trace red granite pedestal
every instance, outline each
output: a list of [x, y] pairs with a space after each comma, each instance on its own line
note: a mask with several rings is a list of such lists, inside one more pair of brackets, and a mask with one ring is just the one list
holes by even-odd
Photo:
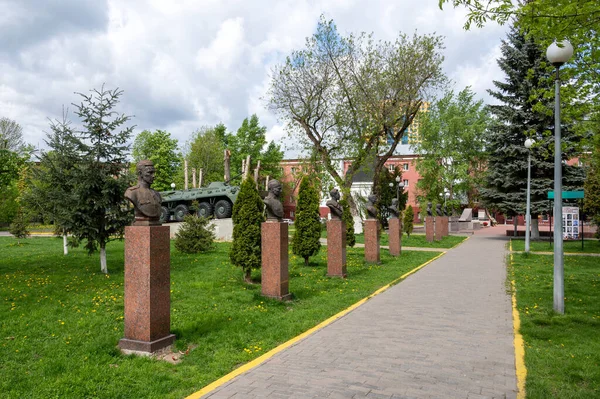
[[124, 337], [119, 342], [120, 349], [125, 353], [133, 353], [148, 355], [170, 346], [175, 341], [175, 335], [170, 333], [170, 243], [169, 238], [170, 226], [127, 226], [125, 230], [125, 262], [124, 285]]
[[441, 233], [442, 237], [448, 236], [449, 234], [449, 217], [447, 216], [443, 216], [438, 218], [440, 222], [441, 226]]
[[[437, 241], [442, 240], [444, 228], [443, 227], [443, 217], [437, 216], [433, 219], [435, 219], [434, 223], [435, 225], [435, 240]], [[447, 226], [447, 221], [446, 224]]]
[[364, 235], [365, 245], [364, 243], [365, 258], [366, 262], [373, 263], [380, 263], [380, 245], [379, 222], [375, 219], [366, 219], [364, 226]]
[[434, 241], [434, 218], [431, 216], [427, 216], [425, 219], [425, 225], [426, 239], [429, 243]]
[[289, 292], [288, 257], [288, 223], [273, 221], [268, 221], [261, 224], [262, 253], [261, 280], [261, 288], [263, 296], [280, 300], [284, 300], [292, 298]]
[[333, 277], [347, 277], [346, 264], [346, 228], [345, 223], [341, 220], [332, 219], [327, 222], [327, 275]]
[[395, 256], [399, 256], [401, 253], [401, 224], [399, 218], [392, 218], [388, 220], [389, 224], [388, 228], [389, 244], [389, 251], [390, 255]]

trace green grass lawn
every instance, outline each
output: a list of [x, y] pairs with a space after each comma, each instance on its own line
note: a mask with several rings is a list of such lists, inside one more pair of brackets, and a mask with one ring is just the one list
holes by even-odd
[[517, 304], [521, 320], [521, 330], [525, 343], [525, 361], [527, 369], [526, 390], [527, 398], [600, 398], [600, 263], [598, 258], [578, 256], [565, 257], [565, 315], [559, 315], [553, 312], [553, 257], [548, 255], [514, 254], [512, 268], [515, 277], [517, 293]]
[[[402, 247], [409, 247], [432, 248], [451, 248], [466, 239], [466, 236], [455, 236], [453, 235], [444, 237], [439, 241], [427, 242], [425, 234], [411, 234], [409, 238], [403, 233], [402, 240]], [[389, 243], [388, 234], [385, 232], [381, 234], [380, 241], [380, 245], [387, 246]], [[364, 243], [364, 234], [356, 234], [356, 243]]]
[[404, 252], [399, 260], [381, 252], [382, 265], [365, 265], [363, 249], [348, 249], [348, 279], [326, 278], [325, 247], [307, 268], [302, 259], [290, 256], [290, 291], [296, 296], [293, 301], [283, 303], [260, 296], [260, 285], [248, 285], [243, 282], [242, 271], [228, 263], [229, 243], [218, 243], [214, 252], [202, 255], [183, 255], [171, 249], [171, 330], [177, 337], [175, 350], [186, 353], [178, 365], [149, 358], [122, 355], [116, 345], [123, 336], [123, 242], [110, 243], [107, 248], [109, 275], [99, 273], [99, 256], [88, 257], [83, 249], [75, 249], [67, 256], [62, 256], [62, 238], [30, 238], [21, 246], [14, 246], [15, 239], [0, 236], [0, 398], [183, 398], [236, 368], [312, 327], [435, 256], [435, 252]]
[[[584, 247], [582, 250], [582, 244], [581, 240], [575, 241], [571, 240], [563, 242], [563, 251], [570, 253], [600, 253], [600, 241], [596, 239], [586, 239], [584, 242]], [[530, 250], [534, 252], [553, 252], [553, 241], [530, 241]], [[512, 239], [513, 251], [524, 251], [525, 241], [518, 239]]]

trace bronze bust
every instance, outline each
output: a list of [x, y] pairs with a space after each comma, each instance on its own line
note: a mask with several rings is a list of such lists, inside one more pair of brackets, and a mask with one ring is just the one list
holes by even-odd
[[377, 201], [377, 197], [373, 194], [372, 194], [368, 196], [368, 201], [366, 209], [367, 211], [367, 219], [377, 219], [377, 209], [375, 206], [375, 202]]
[[283, 206], [280, 200], [280, 196], [282, 189], [281, 183], [277, 180], [274, 179], [269, 181], [268, 186], [268, 193], [263, 201], [266, 206], [267, 221], [274, 221], [281, 222], [284, 214], [283, 210]]
[[389, 214], [390, 212], [391, 219], [398, 219], [399, 217], [398, 200], [397, 198], [393, 198], [392, 201], [391, 205], [388, 208]]
[[432, 204], [430, 201], [427, 205], [427, 215], [429, 216], [433, 216], [432, 213]]
[[162, 200], [160, 194], [156, 191], [150, 188], [154, 180], [155, 170], [152, 161], [148, 160], [142, 160], [136, 165], [136, 169], [138, 178], [138, 183], [134, 186], [128, 188], [125, 192], [125, 198], [129, 200], [134, 206], [135, 212], [135, 219], [132, 225], [160, 225], [161, 204]]
[[343, 207], [339, 204], [340, 194], [337, 189], [332, 189], [330, 192], [330, 199], [326, 203], [330, 210], [331, 218], [333, 220], [341, 220], [343, 213]]
[[436, 210], [437, 216], [444, 216], [444, 214], [442, 210], [442, 205], [438, 203], [436, 206]]

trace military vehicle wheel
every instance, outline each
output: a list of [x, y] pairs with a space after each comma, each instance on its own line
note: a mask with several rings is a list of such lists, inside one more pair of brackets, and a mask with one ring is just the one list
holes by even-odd
[[166, 223], [168, 222], [170, 218], [170, 214], [168, 208], [164, 206], [161, 206], [161, 210], [160, 219], [159, 219], [161, 223]]
[[198, 205], [198, 209], [197, 214], [200, 217], [204, 217], [209, 218], [211, 217], [213, 212], [213, 205], [207, 202], [202, 202]]
[[219, 219], [227, 218], [231, 216], [232, 212], [232, 207], [230, 202], [226, 200], [219, 200], [215, 205], [215, 216]]
[[174, 217], [177, 222], [182, 222], [185, 216], [189, 215], [189, 209], [186, 205], [182, 204], [179, 204], [174, 210]]

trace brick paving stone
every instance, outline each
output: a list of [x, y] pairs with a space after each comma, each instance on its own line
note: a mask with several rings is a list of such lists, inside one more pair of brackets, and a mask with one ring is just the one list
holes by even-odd
[[511, 299], [506, 291], [505, 240], [495, 235], [503, 233], [503, 229], [486, 228], [478, 231], [467, 241], [403, 281], [370, 300], [330, 325], [314, 333], [251, 370], [204, 396], [208, 398], [394, 398], [516, 398], [516, 378], [513, 342]]

